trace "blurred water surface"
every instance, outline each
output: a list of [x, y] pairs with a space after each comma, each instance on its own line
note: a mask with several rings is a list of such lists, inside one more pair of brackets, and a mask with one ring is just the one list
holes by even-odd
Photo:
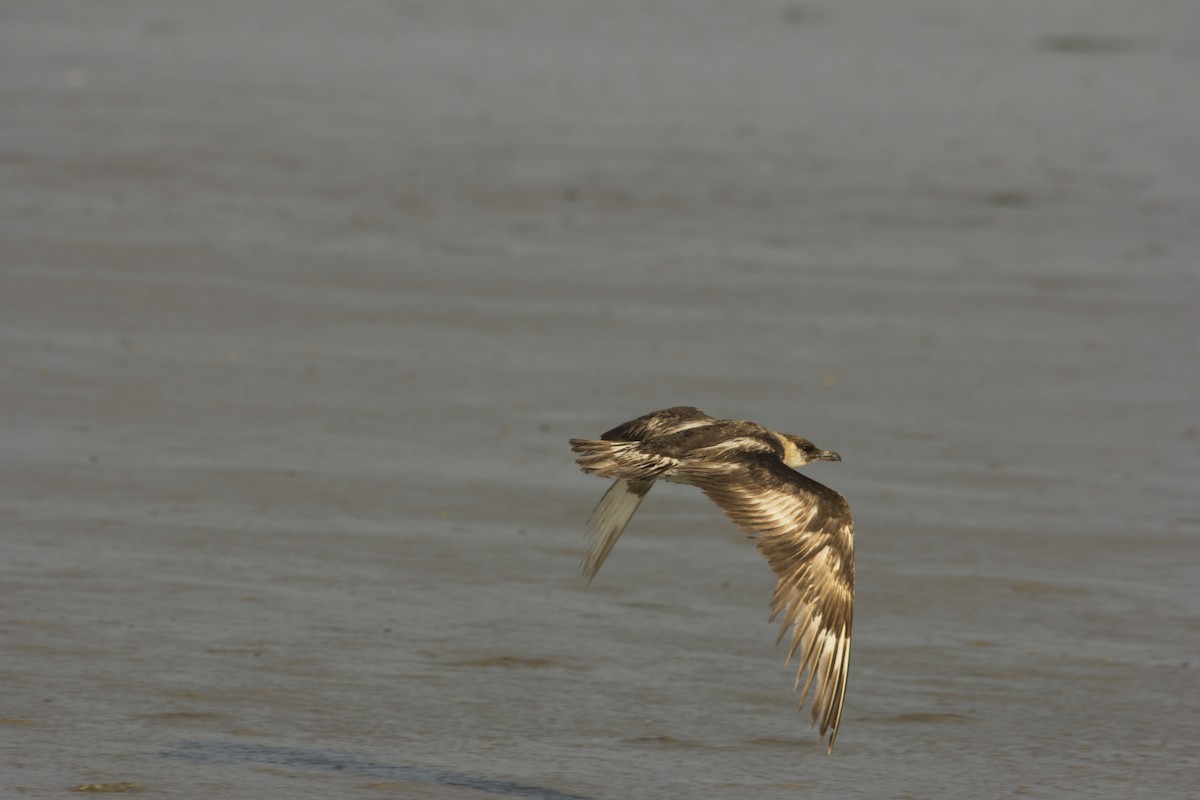
[[[581, 3], [9, 2], [0, 13], [0, 381], [0, 555], [1, 794], [53, 798], [78, 785], [136, 783], [149, 795], [196, 797], [879, 798], [1190, 796], [1198, 763], [1200, 350], [1197, 6], [1184, 2]], [[675, 403], [808, 436], [845, 459], [808, 470], [849, 497], [859, 529], [854, 654], [843, 728], [830, 758], [799, 713], [766, 610], [773, 579], [757, 554], [698, 491], [658, 486], [589, 590], [577, 576], [583, 522], [605, 486], [574, 469], [565, 441]]]

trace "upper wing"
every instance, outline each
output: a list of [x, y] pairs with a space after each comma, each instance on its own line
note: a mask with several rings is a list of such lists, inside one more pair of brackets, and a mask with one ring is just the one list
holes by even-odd
[[601, 438], [607, 440], [634, 441], [655, 438], [688, 428], [704, 425], [716, 420], [695, 407], [677, 406], [652, 412], [620, 425], [602, 434]]
[[792, 631], [788, 660], [800, 652], [797, 685], [807, 672], [800, 699], [801, 708], [815, 685], [811, 716], [822, 737], [829, 731], [828, 749], [832, 750], [842, 712], [848, 669], [853, 611], [853, 524], [848, 504], [840, 494], [791, 469], [769, 455], [749, 454], [746, 458], [722, 462], [705, 461], [681, 464], [677, 476], [698, 487], [741, 529], [754, 535], [758, 547], [779, 579], [772, 600], [772, 618], [783, 616], [780, 640], [790, 626]]

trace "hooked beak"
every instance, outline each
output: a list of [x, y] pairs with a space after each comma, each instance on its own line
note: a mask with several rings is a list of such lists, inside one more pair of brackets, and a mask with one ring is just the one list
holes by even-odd
[[836, 452], [828, 450], [824, 450], [819, 453], [816, 460], [839, 462], [842, 460], [840, 455]]

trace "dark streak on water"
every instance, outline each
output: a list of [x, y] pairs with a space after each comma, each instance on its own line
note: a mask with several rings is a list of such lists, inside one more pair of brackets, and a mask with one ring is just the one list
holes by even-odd
[[173, 749], [160, 752], [160, 756], [202, 764], [222, 765], [251, 763], [268, 764], [365, 776], [400, 781], [460, 786], [498, 795], [533, 800], [588, 800], [585, 796], [570, 794], [541, 787], [520, 784], [463, 773], [429, 768], [371, 762], [351, 753], [216, 741], [193, 741], [178, 742]]

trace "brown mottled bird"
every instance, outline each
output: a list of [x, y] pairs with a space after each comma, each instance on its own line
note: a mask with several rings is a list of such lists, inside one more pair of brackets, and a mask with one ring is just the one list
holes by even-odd
[[772, 619], [783, 617], [777, 643], [792, 629], [787, 661], [800, 654], [796, 686], [805, 678], [799, 703], [802, 709], [813, 687], [812, 719], [822, 738], [828, 733], [828, 751], [832, 751], [841, 717], [848, 669], [853, 611], [853, 525], [849, 507], [843, 495], [797, 472], [797, 468], [816, 460], [841, 461], [838, 453], [820, 449], [803, 437], [778, 433], [752, 421], [715, 419], [696, 408], [683, 406], [659, 410], [613, 428], [598, 439], [570, 439], [577, 462], [586, 473], [616, 480], [596, 507], [587, 525], [587, 543], [582, 570], [589, 584], [656, 479], [698, 486], [737, 526], [751, 536], [779, 579], [772, 598]]

